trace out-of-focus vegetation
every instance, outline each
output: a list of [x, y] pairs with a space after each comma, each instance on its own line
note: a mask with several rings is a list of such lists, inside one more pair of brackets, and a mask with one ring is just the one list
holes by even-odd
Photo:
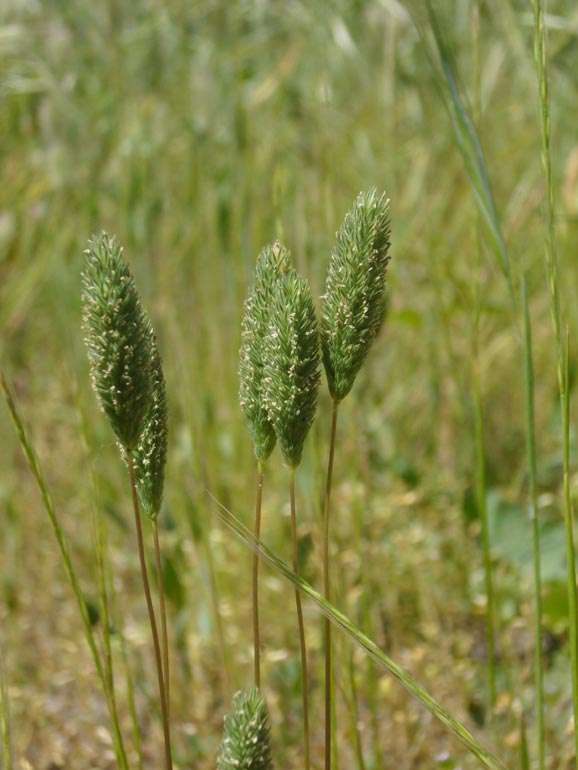
[[[173, 645], [172, 712], [176, 767], [213, 767], [231, 693], [252, 680], [250, 553], [215, 517], [211, 493], [250, 525], [253, 505], [255, 464], [236, 390], [241, 314], [257, 254], [264, 244], [281, 237], [319, 298], [336, 230], [359, 190], [378, 186], [391, 196], [392, 241], [387, 322], [340, 416], [333, 502], [335, 603], [510, 765], [517, 766], [522, 712], [534, 754], [533, 601], [521, 345], [507, 282], [480, 222], [466, 167], [446, 107], [449, 94], [424, 4], [391, 0], [266, 3], [257, 0], [57, 2], [6, 0], [0, 17], [0, 356], [28, 424], [73, 555], [95, 630], [102, 633], [94, 555], [97, 517], [106, 524], [111, 582], [118, 596], [111, 624], [123, 725], [129, 743], [132, 727], [123, 671], [123, 650], [132, 671], [146, 767], [160, 758], [161, 732], [125, 475], [108, 426], [91, 391], [80, 325], [81, 255], [91, 234], [103, 228], [119, 236], [158, 334], [168, 388], [170, 431], [165, 503], [160, 522]], [[478, 132], [509, 259], [516, 298], [522, 274], [527, 276], [534, 345], [539, 498], [543, 557], [547, 756], [550, 768], [566, 767], [573, 754], [562, 504], [562, 447], [554, 346], [544, 261], [543, 183], [531, 6], [514, 0], [453, 0], [433, 4], [464, 102]], [[105, 705], [52, 533], [5, 409], [0, 409], [0, 672], [8, 705], [15, 768], [114, 767]], [[336, 636], [339, 756], [341, 768], [475, 767], [476, 763], [434, 720], [346, 640]], [[571, 0], [556, 0], [547, 6], [553, 170], [562, 314], [570, 334], [570, 387], [573, 394], [578, 326], [578, 140], [576, 135], [578, 12]], [[277, 767], [298, 767], [301, 761], [299, 655], [290, 584], [262, 568], [262, 681], [271, 712], [273, 755]], [[320, 587], [321, 508], [331, 406], [326, 386], [297, 477], [303, 575]], [[476, 487], [474, 364], [481, 381], [484, 453], [496, 613], [497, 702], [493, 721], [487, 710], [486, 605]], [[277, 450], [269, 463], [262, 533], [265, 542], [289, 561], [290, 531], [285, 470]], [[317, 768], [322, 758], [322, 620], [313, 605], [304, 604], [311, 663], [312, 761]], [[477, 359], [475, 334], [476, 295], [480, 312]], [[575, 445], [572, 433], [572, 490], [576, 484]]]

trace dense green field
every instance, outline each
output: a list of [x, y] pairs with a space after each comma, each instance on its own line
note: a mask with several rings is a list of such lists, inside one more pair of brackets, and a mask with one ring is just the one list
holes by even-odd
[[[80, 317], [81, 269], [88, 238], [103, 229], [118, 236], [158, 335], [168, 388], [170, 430], [165, 501], [160, 523], [171, 638], [171, 695], [175, 768], [214, 768], [223, 717], [235, 689], [252, 685], [251, 551], [221, 520], [215, 498], [251, 527], [257, 469], [238, 397], [238, 356], [243, 305], [261, 246], [281, 238], [319, 301], [337, 229], [360, 189], [383, 188], [391, 198], [392, 240], [386, 323], [353, 390], [340, 409], [333, 494], [333, 603], [511, 768], [520, 767], [524, 738], [537, 769], [532, 540], [524, 390], [522, 278], [526, 278], [533, 340], [538, 499], [542, 553], [546, 761], [551, 770], [574, 764], [568, 599], [566, 591], [563, 447], [556, 346], [544, 245], [548, 230], [532, 5], [518, 0], [434, 0], [435, 18], [419, 0], [292, 0], [282, 3], [253, 0], [126, 0], [45, 2], [6, 0], [0, 11], [0, 361], [35, 447], [99, 640], [103, 634], [96, 553], [103, 554], [113, 600], [111, 624], [119, 712], [132, 767], [138, 768], [130, 706], [132, 681], [145, 767], [161, 767], [162, 739], [150, 636], [140, 582], [128, 483], [111, 431], [91, 389]], [[0, 660], [6, 769], [116, 768], [106, 707], [52, 529], [6, 409], [0, 404]], [[480, 767], [478, 759], [357, 645], [336, 631], [337, 770]], [[578, 12], [573, 0], [551, 0], [546, 10], [552, 178], [562, 340], [569, 334], [569, 394], [574, 395], [578, 348], [578, 135]], [[292, 585], [275, 570], [262, 567], [263, 685], [271, 715], [274, 762], [278, 768], [302, 768], [301, 674]], [[330, 398], [323, 378], [318, 412], [296, 477], [303, 576], [321, 591], [321, 518], [331, 415]], [[291, 560], [286, 468], [277, 449], [269, 464], [263, 498], [263, 541], [285, 561]], [[323, 625], [318, 606], [304, 599], [310, 670], [313, 768], [323, 763]], [[486, 581], [481, 520], [485, 508], [491, 546], [496, 694], [490, 708]], [[570, 404], [568, 495], [576, 503], [575, 405]]]

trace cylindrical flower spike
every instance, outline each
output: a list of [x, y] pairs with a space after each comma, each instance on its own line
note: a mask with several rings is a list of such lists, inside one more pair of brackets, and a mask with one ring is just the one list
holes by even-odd
[[103, 233], [92, 239], [86, 252], [82, 299], [83, 325], [90, 364], [92, 382], [102, 407], [123, 448], [131, 452], [138, 443], [151, 402], [152, 392], [151, 367], [151, 324], [142, 306], [131, 272], [122, 255], [123, 250], [114, 237]]
[[144, 511], [151, 519], [156, 520], [159, 514], [163, 498], [164, 480], [167, 450], [168, 422], [165, 381], [162, 367], [162, 363], [154, 333], [151, 337], [152, 355], [151, 373], [152, 383], [152, 397], [150, 407], [146, 417], [141, 437], [133, 454], [135, 475], [140, 503]]
[[239, 396], [241, 405], [244, 411], [253, 443], [256, 457], [259, 462], [265, 462], [272, 452], [276, 442], [274, 430], [263, 402], [263, 344], [268, 330], [271, 305], [276, 286], [282, 273], [286, 270], [289, 264], [289, 252], [277, 242], [274, 244], [265, 246], [258, 257], [253, 285], [245, 305], [245, 310], [242, 322], [242, 337], [239, 368], [240, 386]]
[[353, 207], [347, 214], [337, 234], [336, 244], [330, 261], [321, 316], [321, 339], [324, 366], [326, 371], [329, 388], [334, 401], [339, 402], [350, 392], [356, 377], [380, 328], [386, 305], [385, 289], [387, 266], [389, 261], [390, 231], [389, 200], [384, 193], [379, 195], [376, 190], [360, 193]]
[[217, 770], [271, 770], [272, 764], [269, 721], [266, 703], [263, 697], [255, 688], [248, 692], [238, 691], [233, 699], [229, 713], [225, 716], [224, 725], [224, 732], [217, 761]]
[[300, 463], [304, 441], [315, 416], [320, 378], [319, 365], [320, 361], [319, 336], [315, 311], [308, 283], [289, 266], [280, 278], [272, 301], [268, 332], [265, 338], [263, 352], [264, 369], [263, 382], [264, 404], [286, 462], [293, 469]]

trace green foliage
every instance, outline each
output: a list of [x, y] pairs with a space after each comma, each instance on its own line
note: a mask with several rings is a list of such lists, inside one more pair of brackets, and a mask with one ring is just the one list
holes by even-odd
[[321, 318], [321, 338], [324, 364], [331, 394], [336, 401], [340, 401], [348, 394], [378, 332], [385, 312], [385, 283], [387, 266], [389, 261], [390, 233], [389, 200], [384, 194], [378, 195], [376, 190], [360, 193], [353, 207], [346, 215], [343, 223], [337, 234], [336, 244], [329, 266]]
[[248, 692], [238, 691], [233, 698], [229, 713], [225, 716], [223, 737], [217, 761], [217, 770], [270, 770], [272, 764], [269, 721], [267, 707], [264, 697], [260, 695], [257, 689], [253, 688]]
[[272, 424], [263, 402], [263, 372], [264, 368], [263, 347], [269, 325], [271, 305], [277, 283], [282, 272], [288, 267], [290, 259], [289, 252], [279, 243], [263, 247], [257, 261], [253, 285], [246, 301], [242, 325], [242, 338], [239, 371], [240, 385], [239, 396], [253, 442], [255, 455], [260, 462], [266, 461], [274, 448], [276, 440]]
[[320, 359], [318, 325], [308, 283], [289, 266], [280, 278], [272, 302], [268, 332], [264, 340], [263, 352], [264, 368], [263, 385], [264, 403], [286, 462], [293, 468], [299, 464], [305, 439], [315, 415], [320, 377], [319, 366]]
[[152, 395], [149, 411], [147, 415], [141, 437], [133, 456], [135, 475], [140, 503], [145, 513], [152, 519], [157, 519], [162, 504], [167, 448], [168, 422], [165, 381], [162, 367], [162, 363], [155, 336], [151, 333], [152, 359], [151, 367]]
[[102, 408], [121, 444], [127, 450], [133, 450], [139, 441], [150, 406], [152, 394], [151, 363], [151, 326], [143, 308], [131, 273], [123, 257], [123, 250], [114, 237], [102, 233], [91, 240], [87, 249], [83, 283], [82, 303], [83, 325], [91, 370], [91, 378]]

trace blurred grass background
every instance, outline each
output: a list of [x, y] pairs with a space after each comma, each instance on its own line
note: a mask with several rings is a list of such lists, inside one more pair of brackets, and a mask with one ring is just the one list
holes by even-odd
[[[336, 470], [335, 521], [337, 604], [506, 759], [516, 764], [521, 710], [532, 725], [532, 604], [521, 358], [506, 281], [487, 247], [476, 261], [476, 206], [443, 100], [435, 47], [423, 3], [388, 0], [266, 2], [258, 0], [6, 1], [0, 11], [0, 356], [27, 418], [97, 624], [93, 510], [107, 521], [111, 566], [137, 691], [146, 757], [160, 756], [149, 643], [139, 586], [126, 480], [111, 434], [91, 392], [80, 324], [80, 274], [87, 238], [103, 228], [119, 236], [159, 335], [169, 390], [171, 429], [163, 534], [172, 621], [176, 763], [180, 767], [212, 767], [231, 688], [251, 683], [250, 554], [215, 520], [207, 490], [250, 523], [255, 471], [249, 438], [236, 397], [241, 308], [261, 245], [280, 236], [319, 297], [335, 232], [358, 191], [375, 185], [391, 195], [393, 228], [388, 320], [354, 392], [342, 409]], [[530, 5], [513, 0], [455, 0], [434, 4], [467, 105], [479, 104], [478, 130], [516, 285], [524, 273], [528, 277], [537, 377], [537, 427], [544, 550], [547, 677], [547, 732], [551, 767], [564, 767], [571, 755], [570, 696], [561, 504], [561, 446], [554, 351], [543, 257], [543, 189]], [[0, 412], [0, 635], [18, 768], [112, 767], [105, 712], [52, 536], [4, 408]], [[475, 766], [426, 714], [344, 642], [338, 648], [342, 768]], [[553, 161], [563, 314], [570, 327], [572, 375], [576, 370], [578, 190], [578, 139], [576, 134], [578, 11], [571, 0], [548, 3]], [[272, 711], [276, 765], [300, 766], [299, 663], [290, 587], [263, 571], [264, 679]], [[474, 299], [478, 280], [481, 284], [480, 354], [486, 466], [498, 610], [498, 728], [491, 729], [486, 711], [483, 578], [476, 505], [472, 367]], [[331, 410], [326, 391], [298, 476], [304, 572], [318, 586], [320, 503]], [[289, 521], [283, 468], [276, 452], [264, 493], [264, 538], [280, 555], [289, 556]], [[306, 615], [313, 664], [314, 762], [321, 758], [321, 620], [310, 606]]]

